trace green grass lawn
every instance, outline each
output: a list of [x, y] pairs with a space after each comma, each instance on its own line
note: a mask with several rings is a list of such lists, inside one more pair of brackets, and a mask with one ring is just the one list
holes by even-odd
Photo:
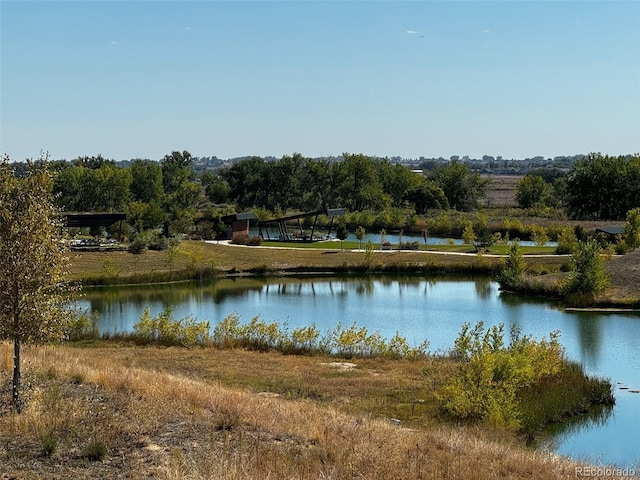
[[[262, 243], [262, 246], [269, 247], [275, 247], [305, 249], [341, 250], [341, 242], [335, 241], [326, 241], [305, 243], [303, 242], [282, 242], [266, 241]], [[445, 244], [441, 245], [420, 245], [420, 251], [462, 253], [478, 253], [473, 245], [465, 244], [456, 244], [454, 245]], [[551, 255], [555, 253], [555, 247], [543, 246], [521, 246], [521, 252], [525, 255]], [[508, 255], [509, 245], [497, 245], [486, 248], [486, 253], [497, 255]], [[360, 247], [360, 242], [348, 241], [342, 241], [342, 249], [347, 250], [364, 249], [367, 245], [364, 243]], [[375, 250], [380, 250], [380, 243], [373, 244]], [[397, 245], [392, 245], [391, 250], [398, 250]]]

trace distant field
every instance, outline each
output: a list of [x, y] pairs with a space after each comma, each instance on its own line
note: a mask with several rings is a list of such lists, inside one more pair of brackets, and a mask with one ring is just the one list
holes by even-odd
[[487, 186], [486, 197], [481, 200], [481, 205], [488, 208], [503, 207], [516, 207], [517, 203], [515, 198], [516, 184], [523, 177], [516, 175], [486, 175], [482, 176], [489, 181]]

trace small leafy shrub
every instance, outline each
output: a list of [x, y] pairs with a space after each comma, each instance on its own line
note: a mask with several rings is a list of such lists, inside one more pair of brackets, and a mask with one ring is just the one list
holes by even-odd
[[543, 226], [535, 224], [530, 225], [531, 238], [535, 245], [542, 246], [548, 243], [549, 237], [547, 233], [547, 229]]
[[242, 335], [242, 327], [240, 324], [240, 318], [237, 313], [234, 312], [226, 317], [215, 326], [213, 333], [213, 340], [214, 344], [222, 348], [232, 348], [239, 347], [239, 340]]
[[496, 277], [496, 279], [503, 288], [517, 289], [522, 285], [525, 269], [525, 261], [520, 248], [519, 241], [515, 240], [511, 245], [508, 252], [508, 256], [503, 267]]
[[437, 395], [443, 411], [457, 419], [483, 421], [492, 425], [514, 429], [521, 428], [521, 415], [516, 395], [519, 389], [531, 385], [543, 377], [553, 375], [559, 371], [563, 357], [563, 351], [557, 340], [559, 334], [553, 333], [549, 342], [543, 340], [538, 342], [528, 337], [519, 338], [513, 331], [511, 345], [505, 348], [503, 337], [503, 325], [495, 326], [485, 331], [483, 323], [479, 322], [472, 330], [469, 324], [463, 325], [462, 331], [456, 340], [454, 354], [461, 362], [455, 374]]
[[283, 334], [278, 323], [274, 322], [267, 323], [260, 320], [259, 316], [254, 316], [248, 324], [244, 326], [241, 332], [248, 346], [251, 346], [259, 350], [267, 350], [271, 348], [277, 347], [283, 342]]
[[570, 226], [565, 226], [560, 232], [557, 237], [557, 241], [556, 254], [570, 254], [574, 252], [578, 246], [578, 239], [576, 236], [575, 229]]
[[138, 234], [128, 246], [128, 252], [135, 254], [139, 254], [143, 253], [148, 249], [149, 243], [149, 237], [143, 233]]
[[108, 451], [105, 441], [98, 435], [93, 435], [85, 446], [83, 450], [83, 457], [90, 461], [100, 461], [104, 459], [107, 455]]
[[640, 247], [640, 207], [628, 211], [626, 214], [626, 221], [623, 227], [622, 240], [627, 249], [632, 251]]
[[150, 238], [148, 245], [148, 249], [156, 251], [164, 251], [170, 248], [178, 245], [179, 241], [174, 238], [168, 238], [154, 233]]
[[319, 346], [320, 333], [314, 322], [310, 326], [302, 327], [292, 330], [290, 338], [290, 344], [292, 349], [303, 352], [308, 352], [318, 350]]
[[580, 299], [589, 298], [605, 289], [610, 280], [604, 268], [605, 257], [598, 241], [594, 239], [583, 242], [579, 242], [578, 246], [571, 256], [571, 263], [572, 269], [566, 282], [563, 287], [563, 293], [568, 298]]
[[56, 451], [58, 446], [58, 439], [56, 433], [50, 430], [47, 430], [40, 435], [40, 439], [42, 446], [42, 451], [43, 455], [48, 457], [53, 455]]
[[476, 239], [476, 235], [473, 229], [473, 227], [469, 222], [464, 228], [462, 235], [463, 242], [466, 244], [473, 244]]
[[245, 233], [240, 233], [242, 234], [237, 234], [233, 236], [229, 243], [237, 245], [247, 245], [249, 240], [249, 235]]
[[442, 213], [438, 214], [435, 218], [429, 220], [427, 226], [429, 231], [432, 235], [437, 236], [447, 236], [451, 234], [453, 227], [452, 220], [448, 213]]
[[406, 241], [408, 242], [403, 242], [399, 243], [399, 249], [402, 250], [419, 250], [420, 248], [420, 242], [418, 241]]
[[76, 315], [70, 318], [70, 319], [65, 327], [65, 337], [71, 341], [77, 341], [85, 339], [95, 339], [99, 338], [98, 317], [97, 313], [93, 313], [90, 317], [86, 313], [81, 315]]
[[260, 235], [249, 236], [249, 235], [245, 233], [241, 233], [234, 236], [230, 241], [231, 244], [239, 245], [252, 246], [258, 246], [262, 245], [263, 240]]
[[341, 357], [350, 358], [356, 356], [362, 357], [380, 355], [383, 340], [378, 331], [370, 335], [365, 327], [357, 327], [355, 321], [351, 327], [345, 328], [339, 323], [334, 329], [329, 331], [327, 339], [329, 350], [334, 352]]
[[502, 230], [512, 238], [523, 238], [530, 233], [526, 230], [524, 225], [521, 220], [517, 219], [509, 218], [504, 218], [502, 221]]
[[367, 270], [371, 270], [373, 266], [374, 262], [375, 251], [375, 247], [372, 241], [368, 240], [365, 246], [365, 250], [364, 254], [365, 260], [365, 267]]
[[404, 338], [397, 333], [390, 341], [386, 341], [379, 332], [369, 333], [365, 327], [359, 327], [354, 323], [351, 327], [345, 328], [340, 324], [322, 336], [315, 325], [300, 327], [290, 332], [285, 324], [282, 328], [277, 322], [263, 322], [257, 315], [247, 324], [241, 325], [239, 315], [232, 313], [215, 326], [213, 336], [213, 343], [222, 348], [245, 348], [261, 350], [275, 349], [284, 353], [309, 353], [320, 352], [348, 358], [356, 357], [379, 356], [393, 358], [406, 358], [415, 359], [428, 357], [428, 344], [427, 340], [417, 347], [410, 347]]
[[90, 329], [91, 325], [88, 315], [85, 314], [81, 315], [76, 315], [71, 317], [65, 327], [65, 337], [71, 341], [76, 341], [81, 339], [85, 337], [85, 333]]
[[262, 237], [258, 235], [254, 235], [249, 238], [247, 245], [252, 246], [261, 246], [263, 241]]

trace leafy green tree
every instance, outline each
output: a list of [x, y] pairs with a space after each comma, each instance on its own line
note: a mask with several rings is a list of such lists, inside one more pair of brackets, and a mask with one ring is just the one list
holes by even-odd
[[97, 191], [93, 210], [105, 212], [122, 212], [129, 201], [130, 197], [131, 172], [130, 169], [120, 168], [108, 164], [94, 170], [93, 180], [96, 184]]
[[400, 164], [393, 165], [389, 162], [385, 160], [378, 163], [378, 175], [381, 180], [383, 192], [390, 196], [393, 207], [403, 207], [407, 199], [407, 192], [414, 190], [421, 184], [422, 176], [415, 173], [409, 168]]
[[288, 209], [299, 209], [301, 201], [303, 197], [302, 172], [305, 163], [301, 154], [296, 153], [291, 156], [286, 155], [276, 162], [270, 162], [268, 166], [268, 174], [266, 179], [268, 187], [267, 196], [267, 205], [271, 205], [273, 208], [280, 207], [285, 211]]
[[538, 246], [542, 246], [548, 243], [549, 239], [548, 235], [547, 230], [543, 225], [534, 224], [530, 226], [531, 230], [531, 237], [533, 242]]
[[135, 229], [136, 233], [140, 233], [143, 231], [159, 228], [166, 221], [167, 216], [158, 203], [154, 201], [147, 203], [136, 201], [130, 203], [126, 209], [128, 223]]
[[367, 208], [379, 209], [384, 207], [390, 203], [390, 197], [384, 193], [375, 162], [372, 158], [362, 154], [352, 154], [344, 153], [340, 168], [341, 175], [340, 192], [341, 202], [352, 211], [361, 211]]
[[449, 209], [449, 204], [443, 190], [433, 181], [423, 177], [419, 181], [419, 182], [406, 192], [404, 199], [413, 204], [417, 214], [423, 214], [427, 213], [428, 209]]
[[266, 169], [266, 163], [261, 157], [252, 157], [252, 158], [236, 162], [232, 166], [221, 173], [222, 177], [229, 186], [229, 198], [234, 201], [238, 210], [242, 210], [253, 207], [261, 207], [273, 210], [266, 205], [266, 190], [264, 186], [264, 181]]
[[480, 212], [474, 225], [474, 229], [476, 234], [476, 239], [484, 245], [489, 246], [493, 245], [494, 241], [493, 238], [492, 233], [488, 225], [488, 221], [487, 216], [484, 212]]
[[341, 250], [342, 252], [342, 242], [346, 239], [348, 235], [348, 231], [346, 225], [343, 223], [339, 223], [336, 229], [336, 237], [340, 240], [340, 244]]
[[195, 213], [195, 204], [202, 191], [202, 187], [193, 181], [194, 175], [190, 167], [192, 160], [191, 154], [186, 150], [182, 152], [175, 151], [165, 156], [162, 162], [162, 168], [163, 186], [165, 195], [162, 204], [162, 208], [167, 213], [167, 218], [164, 223], [164, 234], [168, 235], [173, 232], [178, 233], [183, 233], [193, 226], [193, 217]]
[[108, 162], [103, 162], [100, 167], [88, 168], [82, 165], [61, 169], [55, 176], [53, 190], [58, 199], [56, 203], [67, 211], [87, 211], [104, 212], [123, 211], [130, 198], [131, 173], [130, 169], [119, 168]]
[[552, 187], [540, 176], [528, 174], [517, 182], [516, 187], [516, 200], [521, 208], [531, 208], [538, 205], [544, 206], [549, 204], [553, 198], [552, 195]]
[[163, 185], [163, 173], [162, 168], [159, 164], [155, 162], [138, 159], [133, 162], [130, 168], [132, 180], [130, 186], [131, 194], [134, 200], [147, 203], [154, 201], [160, 201], [164, 192]]
[[217, 204], [227, 203], [229, 199], [230, 188], [227, 182], [219, 175], [217, 175], [210, 171], [205, 171], [201, 177], [201, 183], [205, 190], [205, 192], [210, 201]]
[[338, 207], [339, 197], [339, 187], [341, 180], [341, 163], [324, 159], [319, 160], [307, 160], [302, 184], [307, 186], [303, 195], [303, 204], [307, 210], [326, 210], [330, 208]]
[[598, 153], [593, 153], [583, 160], [576, 162], [573, 169], [568, 178], [566, 188], [566, 201], [568, 213], [575, 218], [602, 220], [607, 219], [620, 220], [625, 218], [627, 211], [640, 205], [640, 156], [626, 157], [622, 156], [614, 157], [604, 156]]
[[640, 247], [640, 208], [635, 208], [627, 211], [626, 220], [623, 229], [622, 239], [627, 249], [632, 250]]
[[52, 183], [45, 159], [37, 166], [30, 163], [27, 176], [22, 179], [15, 179], [7, 157], [0, 162], [0, 339], [14, 341], [14, 362], [12, 392], [12, 404], [18, 412], [21, 408], [21, 345], [29, 343], [39, 343], [63, 338], [65, 325], [70, 318], [70, 312], [64, 307], [71, 290], [67, 285], [66, 278], [68, 265], [67, 244], [64, 240], [62, 220], [59, 209], [55, 206], [51, 192]]
[[359, 240], [359, 249], [362, 249], [362, 241], [364, 237], [366, 232], [364, 227], [360, 226], [358, 226], [355, 231], [355, 235], [358, 240]]
[[81, 156], [71, 161], [72, 165], [89, 169], [98, 169], [103, 167], [107, 165], [111, 166], [115, 166], [115, 161], [106, 159], [100, 154], [96, 155], [98, 156]]
[[170, 195], [174, 193], [184, 182], [192, 180], [193, 176], [190, 166], [193, 160], [191, 154], [186, 150], [182, 152], [174, 151], [171, 154], [165, 155], [161, 163], [163, 184], [165, 194]]
[[85, 181], [84, 168], [76, 167], [66, 167], [59, 170], [54, 177], [53, 191], [56, 196], [58, 206], [65, 211], [88, 211], [86, 200], [83, 196], [83, 186]]
[[477, 208], [479, 200], [485, 195], [487, 180], [482, 179], [479, 173], [472, 173], [467, 165], [456, 160], [440, 166], [432, 172], [431, 177], [443, 191], [451, 208], [459, 210], [468, 211]]

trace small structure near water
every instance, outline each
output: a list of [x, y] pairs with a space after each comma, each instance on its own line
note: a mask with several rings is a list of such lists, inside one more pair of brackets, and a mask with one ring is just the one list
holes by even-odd
[[238, 213], [222, 216], [221, 219], [224, 223], [226, 227], [226, 238], [231, 239], [240, 236], [249, 235], [249, 221], [255, 219], [255, 216], [253, 212], [246, 212], [242, 213]]
[[[324, 240], [331, 238], [331, 230], [333, 226], [335, 217], [343, 215], [346, 212], [341, 208], [336, 208], [287, 216], [258, 222], [259, 234], [263, 240], [272, 241], [295, 242], [312, 242]], [[331, 219], [327, 233], [323, 236], [319, 236], [316, 231], [317, 220], [319, 215], [326, 215]], [[301, 220], [307, 218], [315, 217], [309, 231], [304, 229]], [[278, 231], [272, 236], [270, 230], [275, 228]], [[293, 226], [290, 222], [296, 222]]]

